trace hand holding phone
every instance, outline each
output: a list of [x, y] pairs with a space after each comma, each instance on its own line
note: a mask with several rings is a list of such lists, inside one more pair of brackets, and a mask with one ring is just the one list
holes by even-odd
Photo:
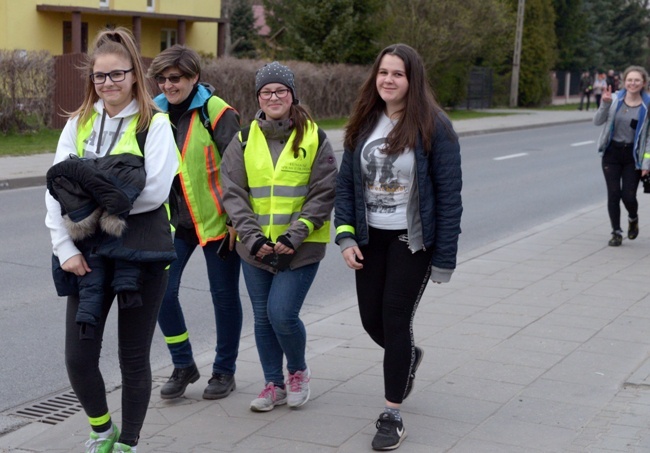
[[227, 232], [218, 248], [217, 253], [217, 254], [221, 259], [226, 260], [231, 250], [230, 249], [230, 232]]

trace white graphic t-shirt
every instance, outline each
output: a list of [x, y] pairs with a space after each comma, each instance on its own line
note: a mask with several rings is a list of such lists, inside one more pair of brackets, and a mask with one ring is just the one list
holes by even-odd
[[387, 136], [395, 125], [386, 115], [382, 115], [363, 147], [361, 155], [361, 166], [363, 174], [364, 193], [369, 226], [380, 229], [390, 230], [407, 229], [406, 207], [410, 190], [411, 172], [413, 171], [414, 159], [412, 150], [408, 149], [401, 154], [387, 155], [383, 153]]

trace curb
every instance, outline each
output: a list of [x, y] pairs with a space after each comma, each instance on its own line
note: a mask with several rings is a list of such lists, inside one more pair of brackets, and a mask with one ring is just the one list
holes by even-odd
[[0, 180], [0, 191], [14, 189], [31, 187], [38, 186], [46, 186], [46, 176], [33, 176], [35, 177], [16, 178], [14, 179]]
[[593, 119], [575, 119], [573, 120], [561, 121], [546, 123], [535, 124], [516, 126], [496, 128], [481, 130], [476, 130], [457, 133], [458, 137], [464, 137], [489, 134], [491, 133], [508, 132], [519, 130], [533, 129], [540, 128], [557, 126], [576, 123], [591, 122]]

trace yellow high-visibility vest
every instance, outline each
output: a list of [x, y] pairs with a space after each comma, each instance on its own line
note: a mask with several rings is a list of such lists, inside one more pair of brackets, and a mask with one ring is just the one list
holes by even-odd
[[300, 217], [301, 210], [307, 196], [312, 167], [316, 157], [319, 143], [317, 126], [309, 121], [297, 157], [293, 154], [292, 145], [296, 134], [295, 129], [291, 134], [274, 168], [272, 157], [266, 139], [255, 120], [251, 125], [244, 153], [244, 159], [250, 191], [249, 198], [258, 223], [262, 227], [264, 235], [275, 242], [278, 236], [286, 232], [291, 223], [297, 220], [303, 222], [308, 228], [310, 233], [304, 242], [330, 242], [330, 221], [326, 222], [316, 230], [313, 223], [307, 219]]

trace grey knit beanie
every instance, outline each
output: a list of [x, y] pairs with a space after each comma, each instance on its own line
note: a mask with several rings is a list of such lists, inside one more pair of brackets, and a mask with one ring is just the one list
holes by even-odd
[[277, 61], [266, 64], [256, 72], [255, 85], [256, 95], [258, 95], [261, 89], [266, 85], [270, 83], [280, 83], [290, 89], [292, 94], [294, 104], [298, 104], [298, 100], [296, 94], [294, 79], [294, 74], [288, 67], [281, 64]]

